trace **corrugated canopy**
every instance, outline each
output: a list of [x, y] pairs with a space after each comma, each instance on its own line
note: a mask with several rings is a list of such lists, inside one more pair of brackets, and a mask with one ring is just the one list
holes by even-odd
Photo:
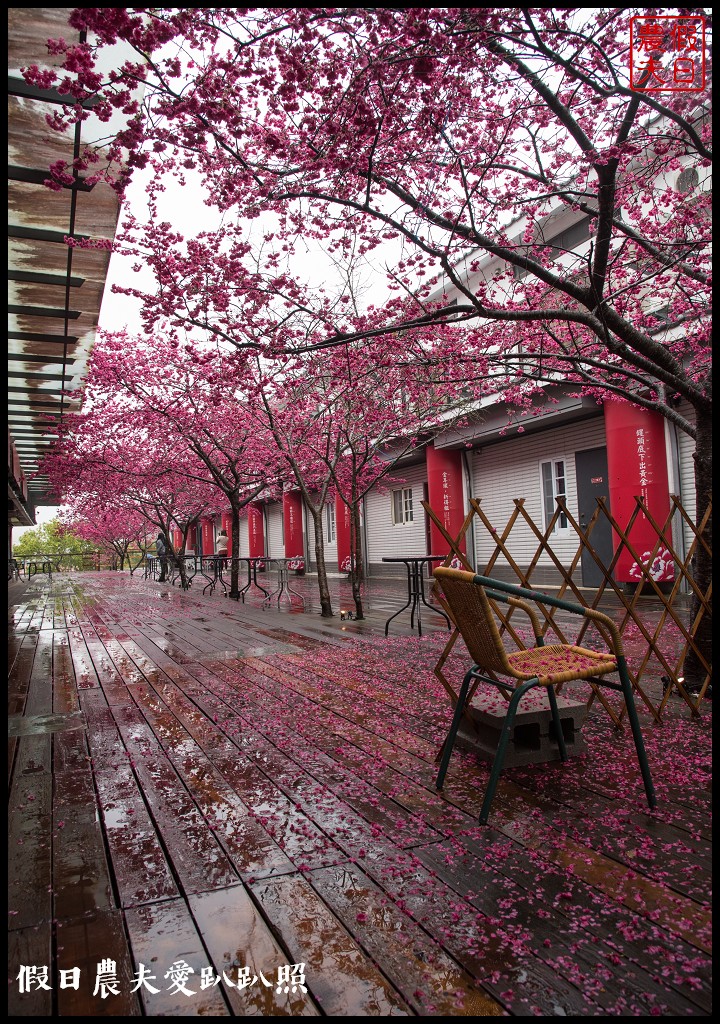
[[28, 501], [35, 505], [57, 503], [57, 496], [50, 494], [46, 477], [35, 477], [39, 460], [57, 434], [58, 422], [73, 404], [72, 394], [80, 386], [94, 341], [109, 262], [109, 250], [70, 249], [65, 241], [66, 236], [114, 239], [120, 206], [116, 194], [105, 184], [90, 189], [79, 174], [73, 184], [56, 193], [44, 186], [50, 164], [57, 160], [72, 161], [79, 153], [83, 141], [79, 129], [61, 135], [47, 127], [46, 119], [65, 99], [55, 91], [38, 89], [25, 83], [19, 69], [34, 63], [48, 68], [56, 58], [47, 57], [47, 38], [72, 39], [73, 30], [68, 27], [69, 9], [9, 9], [8, 136], [8, 387], [9, 429], [28, 488]]

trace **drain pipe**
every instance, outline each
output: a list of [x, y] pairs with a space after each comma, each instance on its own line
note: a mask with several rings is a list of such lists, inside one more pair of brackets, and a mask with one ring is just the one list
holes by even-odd
[[[666, 419], [665, 424], [666, 453], [669, 470], [669, 475], [672, 481], [669, 493], [676, 494], [682, 503], [682, 478], [680, 468], [680, 445], [678, 431], [676, 424]], [[675, 515], [672, 520], [672, 534], [673, 546], [684, 562], [687, 554], [685, 531], [682, 518]], [[684, 578], [681, 583], [681, 591], [686, 594], [690, 592], [690, 587]]]
[[[468, 453], [466, 449], [461, 449], [461, 457], [463, 472], [463, 501], [464, 513], [466, 516], [470, 509], [469, 499], [472, 495], [472, 477], [471, 468], [468, 457]], [[466, 556], [471, 566], [476, 570], [475, 526], [475, 517], [473, 517], [465, 536], [466, 540]]]

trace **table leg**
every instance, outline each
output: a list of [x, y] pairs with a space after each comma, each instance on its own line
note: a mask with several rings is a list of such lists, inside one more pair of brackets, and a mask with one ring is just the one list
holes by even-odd
[[267, 599], [271, 596], [269, 592], [261, 585], [257, 582], [257, 565], [253, 565], [253, 581], [254, 585], [264, 593]]
[[247, 581], [244, 587], [243, 587], [238, 591], [238, 595], [244, 603], [245, 599], [245, 593], [248, 591], [252, 584], [252, 566], [249, 560], [247, 562]]
[[411, 605], [412, 599], [411, 568], [407, 563], [406, 566], [408, 577], [408, 599], [405, 605], [397, 612], [388, 618], [385, 625], [385, 636], [387, 636], [390, 622], [399, 615]]
[[425, 597], [424, 586], [424, 577], [420, 574], [420, 598], [423, 604], [425, 604], [431, 611], [444, 617], [448, 625], [448, 629], [452, 631], [452, 625], [450, 620], [446, 613], [443, 610], [428, 603]]
[[[200, 563], [200, 575], [204, 578], [209, 581], [203, 588], [203, 595], [209, 589], [211, 593], [213, 592], [217, 581], [217, 561], [201, 558]], [[212, 576], [207, 575], [209, 567], [212, 572]], [[208, 565], [208, 561], [210, 561], [210, 567]]]

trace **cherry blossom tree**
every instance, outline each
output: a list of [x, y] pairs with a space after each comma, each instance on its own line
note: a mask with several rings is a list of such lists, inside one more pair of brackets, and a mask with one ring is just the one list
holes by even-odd
[[[184, 557], [189, 528], [217, 502], [216, 491], [210, 482], [178, 466], [177, 447], [164, 427], [153, 434], [152, 428], [158, 425], [148, 417], [139, 417], [126, 397], [118, 393], [115, 401], [86, 402], [81, 412], [68, 415], [63, 425], [61, 436], [43, 459], [42, 469], [52, 480], [57, 493], [64, 497], [74, 495], [85, 503], [95, 500], [102, 507], [116, 507], [119, 518], [138, 514], [156, 530], [166, 534], [170, 556], [177, 566], [183, 588], [189, 586]], [[179, 548], [172, 544], [170, 528], [174, 527], [182, 534]]]
[[248, 371], [253, 368], [247, 359], [219, 351], [216, 345], [200, 346], [155, 333], [151, 338], [130, 339], [123, 333], [106, 335], [95, 350], [87, 384], [96, 404], [102, 395], [104, 401], [132, 401], [138, 416], [177, 445], [172, 460], [178, 471], [201, 483], [207, 482], [217, 489], [216, 505], [227, 505], [231, 515], [231, 596], [238, 595], [239, 553], [240, 512], [263, 492], [268, 493], [278, 485], [278, 456], [270, 436], [259, 426], [252, 399], [255, 384]]
[[[629, 80], [630, 17], [659, 17], [654, 9], [329, 8], [195, 9], [75, 9], [69, 23], [94, 34], [85, 45], [51, 44], [64, 61], [60, 72], [27, 69], [30, 80], [81, 99], [92, 98], [101, 118], [120, 108], [132, 120], [111, 142], [107, 165], [92, 151], [87, 166], [122, 190], [135, 169], [152, 166], [180, 177], [192, 167], [206, 181], [208, 202], [245, 219], [269, 210], [278, 220], [276, 236], [288, 250], [309, 235], [327, 239], [351, 219], [369, 264], [389, 238], [403, 243], [387, 277], [403, 303], [391, 303], [362, 326], [336, 306], [321, 309], [322, 330], [305, 343], [309, 349], [403, 331], [404, 346], [439, 324], [456, 346], [454, 364], [470, 379], [495, 368], [491, 383], [517, 402], [560, 379], [576, 383], [578, 391], [655, 410], [695, 440], [697, 516], [708, 509], [712, 489], [709, 172], [712, 158], [708, 92], [698, 80], [685, 92], [657, 91]], [[552, 243], [562, 219], [587, 220], [589, 241], [581, 247]], [[137, 57], [103, 77], [98, 60], [120, 38], [134, 47]], [[703, 593], [709, 587], [711, 564], [699, 554], [695, 578]], [[58, 128], [88, 115], [78, 104], [56, 119]], [[662, 15], [701, 16], [705, 9], [663, 9]], [[58, 187], [70, 172], [56, 165], [52, 176]]]
[[148, 522], [136, 508], [125, 509], [115, 501], [106, 505], [99, 502], [97, 495], [87, 496], [74, 491], [69, 496], [69, 503], [60, 513], [60, 521], [77, 536], [89, 541], [108, 554], [122, 572], [127, 561], [131, 576], [137, 566], [131, 565], [130, 550], [140, 551], [142, 561], [150, 545], [148, 541]]

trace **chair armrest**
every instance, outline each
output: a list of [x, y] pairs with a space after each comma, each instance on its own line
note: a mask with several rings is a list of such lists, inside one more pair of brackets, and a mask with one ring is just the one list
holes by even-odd
[[615, 655], [624, 658], [624, 649], [622, 639], [616, 625], [609, 616], [594, 609], [590, 608], [547, 595], [541, 592], [522, 587], [492, 578], [476, 574], [473, 581], [486, 587], [552, 607], [556, 607], [569, 613], [583, 616], [604, 626], [610, 635], [612, 640], [611, 646]]
[[543, 640], [539, 619], [535, 611], [526, 601], [513, 597], [506, 597], [507, 602], [510, 606], [519, 608], [527, 614], [531, 622], [536, 644], [542, 644]]
[[585, 617], [601, 624], [608, 630], [612, 640], [610, 646], [616, 656], [624, 658], [624, 645], [618, 628], [614, 621], [607, 615], [591, 608], [585, 608], [584, 613]]

